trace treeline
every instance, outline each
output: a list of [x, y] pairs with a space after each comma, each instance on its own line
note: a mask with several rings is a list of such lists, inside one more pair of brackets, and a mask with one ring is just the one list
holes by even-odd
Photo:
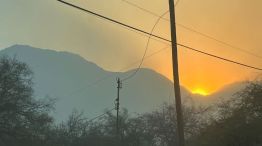
[[[33, 96], [33, 74], [29, 67], [25, 64], [16, 60], [15, 58], [2, 57], [0, 60], [0, 145], [3, 146], [176, 146], [176, 120], [175, 109], [173, 105], [163, 104], [163, 107], [149, 113], [134, 116], [130, 116], [126, 109], [122, 109], [120, 113], [120, 120], [119, 135], [116, 134], [116, 119], [115, 115], [109, 111], [104, 116], [92, 121], [84, 116], [82, 112], [73, 111], [66, 121], [59, 124], [54, 123], [54, 118], [49, 115], [50, 111], [54, 110], [54, 100], [48, 99], [37, 100]], [[247, 87], [240, 92], [236, 93], [235, 97], [221, 102], [215, 106], [205, 108], [183, 105], [186, 145], [189, 146], [262, 146], [262, 81], [258, 80], [249, 83]]]

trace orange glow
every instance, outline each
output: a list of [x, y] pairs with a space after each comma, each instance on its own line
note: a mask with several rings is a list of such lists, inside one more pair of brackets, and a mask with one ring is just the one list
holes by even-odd
[[192, 91], [193, 94], [197, 94], [205, 96], [209, 95], [209, 93], [203, 89], [199, 88], [197, 88], [193, 90]]
[[[180, 84], [191, 92], [191, 93], [206, 96], [214, 93], [218, 91], [223, 88], [223, 86], [236, 82], [243, 80], [247, 80], [251, 75], [251, 70], [246, 69], [239, 66], [218, 60], [199, 54], [181, 49], [180, 48], [179, 57], [180, 55], [179, 66], [180, 80]], [[171, 51], [167, 51], [160, 54], [154, 57], [154, 58], [150, 60], [146, 60], [146, 66], [150, 67], [154, 69], [158, 72], [165, 76], [172, 81], [173, 79], [172, 65], [171, 56]], [[242, 60], [237, 58], [234, 60]]]

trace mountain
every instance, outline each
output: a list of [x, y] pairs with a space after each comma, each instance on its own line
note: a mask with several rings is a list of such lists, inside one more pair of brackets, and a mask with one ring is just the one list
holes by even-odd
[[[117, 88], [116, 79], [117, 77], [124, 78], [131, 74], [133, 70], [126, 72], [112, 72], [104, 70], [95, 64], [86, 60], [78, 55], [66, 52], [59, 52], [51, 50], [29, 47], [31, 46], [19, 45], [15, 45], [0, 51], [0, 55], [14, 56], [19, 60], [28, 64], [34, 73], [34, 82], [35, 96], [38, 98], [42, 98], [48, 96], [57, 99], [55, 108], [56, 108], [54, 115], [59, 120], [63, 120], [75, 109], [82, 111], [90, 117], [100, 114], [107, 108], [109, 109], [114, 108], [114, 101], [116, 98]], [[135, 77], [123, 83], [123, 87], [120, 92], [120, 107], [128, 109], [130, 113], [142, 113], [147, 112], [159, 107], [164, 102], [169, 102], [173, 95], [174, 94], [169, 95], [172, 91], [172, 82], [158, 73], [152, 70], [142, 68]], [[182, 87], [182, 95], [189, 95], [188, 91]]]
[[[59, 121], [66, 119], [71, 112], [75, 109], [82, 111], [89, 117], [93, 117], [102, 113], [106, 109], [114, 108], [114, 103], [117, 93], [117, 87], [116, 78], [119, 77], [122, 79], [130, 75], [135, 70], [131, 70], [127, 72], [115, 72], [107, 71], [78, 55], [66, 52], [59, 52], [51, 50], [36, 48], [24, 45], [15, 45], [0, 51], [0, 56], [6, 55], [11, 57], [15, 57], [19, 60], [28, 64], [34, 73], [34, 86], [36, 98], [42, 98], [48, 96], [57, 99], [55, 107], [56, 109], [53, 115]], [[148, 112], [160, 107], [165, 102], [170, 103], [174, 101], [173, 87], [173, 83], [165, 77], [151, 69], [142, 68], [132, 79], [123, 82], [123, 87], [120, 91], [120, 104], [121, 108], [127, 108], [131, 114]], [[214, 99], [220, 96], [230, 96], [229, 91], [233, 91], [230, 86], [209, 97], [205, 97], [198, 95], [193, 95], [183, 87], [181, 87], [182, 100], [191, 99], [196, 103], [206, 104], [212, 101], [206, 99]], [[238, 84], [236, 84], [234, 88], [239, 89]]]

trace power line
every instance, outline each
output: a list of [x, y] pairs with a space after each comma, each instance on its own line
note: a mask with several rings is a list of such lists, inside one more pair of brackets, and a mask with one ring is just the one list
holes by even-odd
[[86, 89], [88, 88], [86, 87], [91, 87], [96, 85], [101, 82], [109, 78], [111, 75], [107, 75], [105, 76], [104, 76], [95, 80], [94, 82], [88, 83], [88, 84], [83, 86], [82, 88], [78, 88], [78, 89], [73, 91], [66, 94], [63, 95], [68, 97], [80, 92]]
[[[137, 69], [130, 75], [122, 80], [123, 81], [125, 81], [135, 76], [140, 69], [144, 61], [144, 59], [146, 55], [149, 45], [151, 37], [153, 33], [153, 32], [160, 21], [169, 11], [169, 10], [167, 11], [160, 16], [159, 16], [151, 30], [149, 37], [148, 35], [148, 39], [147, 41], [145, 50], [143, 56], [139, 65]], [[175, 3], [175, 6], [177, 6], [177, 4], [178, 4], [180, 0], [176, 0], [178, 1]], [[124, 1], [126, 0], [122, 0]]]
[[[127, 0], [121, 0], [124, 2], [132, 6], [137, 8], [150, 14], [156, 17], [160, 17], [161, 16], [155, 13], [140, 6]], [[169, 19], [163, 18], [161, 19], [169, 21]]]
[[[80, 7], [67, 2], [60, 0], [56, 0], [62, 3], [70, 6], [75, 8], [86, 12], [96, 16], [100, 18], [105, 19], [107, 20], [123, 26], [140, 32], [145, 34], [150, 35], [156, 38], [169, 42], [171, 42], [171, 41], [167, 39], [160, 36], [155, 35], [140, 29], [134, 27], [123, 23], [112, 19], [101, 15], [96, 13]], [[244, 64], [239, 62], [228, 59], [218, 56], [198, 50], [188, 46], [181, 44], [177, 43], [177, 45], [181, 46], [193, 51], [206, 55], [222, 60], [236, 64], [238, 64], [238, 65], [254, 69], [262, 71], [262, 69], [257, 67], [252, 67], [254, 66]]]
[[[164, 47], [152, 53], [144, 58], [144, 60], [149, 58], [157, 54], [170, 48], [170, 45], [169, 44]], [[123, 71], [126, 70], [132, 66], [137, 65], [135, 64], [140, 63], [140, 60], [136, 61], [132, 63], [131, 63], [127, 66], [119, 70], [119, 71]]]
[[[95, 81], [88, 84], [84, 86], [83, 87], [73, 91], [63, 95], [67, 96], [71, 96], [84, 90], [88, 88], [86, 87], [92, 87], [102, 82], [111, 77], [113, 76], [109, 74], [110, 75], [106, 75], [102, 77], [96, 79]], [[145, 56], [144, 60], [154, 56], [155, 55], [159, 54], [157, 53], [161, 53], [161, 52], [166, 50], [169, 49], [170, 45], [168, 45], [154, 52], [149, 55]], [[125, 70], [139, 63], [140, 63], [141, 60], [136, 60], [138, 61], [135, 61], [131, 63], [124, 67], [123, 67], [116, 72], [119, 72], [123, 71]]]
[[[83, 86], [85, 87], [80, 89], [81, 90], [76, 90], [70, 93], [67, 96], [73, 95], [75, 93], [85, 89], [88, 87], [93, 86], [99, 83], [112, 76], [113, 75], [108, 75], [106, 76], [105, 76], [99, 79], [94, 82], [87, 85], [87, 86]], [[169, 45], [168, 45], [164, 47], [163, 48], [156, 51], [145, 57], [144, 60], [149, 58], [157, 54], [162, 52], [163, 51], [168, 49], [169, 47]], [[99, 115], [87, 121], [88, 123], [93, 121], [94, 120], [98, 119], [98, 118], [102, 117], [108, 113], [116, 109], [114, 108], [110, 109], [112, 110], [106, 111], [106, 112]], [[118, 71], [122, 71], [140, 62], [140, 60], [136, 61], [123, 68], [122, 68]]]
[[[77, 92], [80, 92], [88, 87], [91, 87], [96, 85], [101, 82], [102, 82], [107, 79], [111, 77], [112, 77], [111, 73], [110, 75], [107, 75], [100, 78], [93, 82], [88, 84], [82, 88], [81, 88], [70, 93], [69, 94], [68, 96], [72, 95]], [[149, 55], [147, 55], [144, 59], [144, 60], [149, 58], [157, 54], [162, 52], [163, 51], [167, 50], [170, 46], [171, 45], [168, 45], [154, 52]], [[137, 65], [135, 64], [140, 63], [141, 60], [136, 60], [138, 61], [135, 61], [124, 67], [118, 70], [118, 72], [120, 72], [126, 70], [132, 66]]]
[[181, 0], [177, 0], [175, 4], [176, 7], [180, 1]]
[[250, 65], [245, 64], [232, 60], [225, 58], [219, 56], [204, 52], [205, 51], [201, 51], [197, 49], [181, 44], [178, 43], [176, 44], [182, 47], [186, 48], [199, 53], [207, 55], [211, 57], [212, 57], [225, 61], [233, 63], [239, 65], [249, 68], [252, 68], [253, 69], [262, 71], [262, 68], [255, 67]]
[[[127, 30], [140, 35], [141, 36], [148, 38], [148, 35], [139, 31], [134, 30], [127, 27], [125, 27], [121, 25], [118, 26], [120, 27]], [[151, 37], [151, 41], [152, 40], [159, 42], [163, 44], [168, 44], [168, 45], [171, 43], [165, 40], [160, 39], [153, 37]], [[112, 21], [111, 23], [113, 23]]]
[[238, 50], [245, 53], [258, 58], [261, 59], [262, 59], [262, 56], [258, 55], [254, 53], [241, 48], [237, 47], [226, 42], [220, 40], [208, 35], [201, 32], [200, 32], [188, 27], [181, 24], [176, 23], [177, 25], [183, 28], [198, 34], [205, 37], [215, 41], [219, 43], [229, 47], [233, 49]]
[[[230, 44], [224, 41], [222, 41], [216, 38], [201, 32], [194, 29], [186, 26], [182, 24], [176, 22], [176, 26], [177, 25], [185, 29], [200, 35], [212, 40], [213, 40], [219, 43], [229, 47], [236, 50], [243, 52], [252, 56], [254, 56], [260, 59], [262, 59], [262, 56], [246, 50], [236, 46]], [[135, 7], [151, 15], [156, 17], [160, 17], [161, 16], [157, 14], [136, 4], [127, 0], [121, 0], [131, 6]], [[166, 18], [162, 18], [162, 20], [169, 22], [170, 20]], [[180, 1], [178, 0], [176, 4]]]
[[[170, 42], [170, 40], [166, 39], [156, 35], [154, 35], [151, 33], [149, 33], [145, 31], [139, 29], [131, 26], [109, 18], [98, 14], [84, 9], [69, 3], [59, 0], [57, 0], [65, 4], [67, 4], [74, 7], [92, 14], [115, 23], [117, 23], [121, 25], [129, 28], [140, 32], [146, 34], [150, 36], [153, 36], [159, 39], [163, 39], [162, 40]], [[207, 55], [213, 57], [229, 62], [233, 63], [250, 68], [256, 69], [258, 70], [262, 70], [262, 69], [251, 66], [234, 61], [221, 57], [211, 54], [195, 49], [191, 47], [185, 46], [187, 45], [179, 44], [177, 42], [177, 45], [181, 46], [194, 51]], [[101, 117], [108, 113], [107, 111], [106, 113], [104, 113], [95, 117], [90, 120], [91, 121]], [[110, 111], [114, 110], [115, 109], [111, 109]], [[144, 56], [143, 59], [144, 61]]]
[[105, 16], [99, 14], [94, 12], [80, 7], [70, 3], [66, 2], [62, 0], [56, 0], [62, 3], [75, 8], [80, 10], [91, 14], [97, 17], [110, 21], [123, 26], [126, 27], [130, 28], [137, 31], [144, 33], [148, 35], [150, 35], [159, 39], [166, 40], [164, 41], [169, 41], [170, 43], [170, 40], [163, 38], [163, 37], [152, 34], [149, 33], [145, 31], [134, 27], [123, 23], [118, 21]]
[[93, 121], [97, 119], [102, 117], [112, 111], [116, 109], [114, 108], [113, 108], [109, 110], [104, 113], [97, 116], [87, 121], [88, 123]]
[[[157, 54], [162, 52], [163, 51], [168, 49], [169, 48], [169, 44], [168, 46], [166, 46], [161, 49], [160, 49], [145, 57], [144, 60], [149, 58]], [[106, 76], [105, 76], [92, 83], [88, 84], [89, 88], [91, 86], [93, 86], [99, 83], [100, 82], [105, 81], [103, 80], [107, 79], [113, 75], [108, 75]], [[104, 113], [93, 118], [89, 120], [88, 119], [88, 123], [93, 121], [94, 120], [103, 116], [109, 112], [113, 111], [114, 110], [116, 109], [114, 108]], [[140, 62], [140, 60], [135, 62], [134, 62], [130, 64], [126, 67], [120, 69], [119, 71], [122, 71], [126, 69], [130, 66], [132, 66]], [[72, 95], [77, 92], [81, 91], [87, 88], [87, 86], [84, 86], [84, 88], [81, 88], [79, 91], [79, 89], [72, 92], [67, 95], [68, 96]]]
[[[197, 49], [195, 49], [191, 47], [181, 44], [177, 43], [177, 45], [178, 45], [185, 48], [190, 49], [192, 51], [193, 51], [203, 54], [213, 57], [218, 58], [216, 59], [221, 59], [225, 61], [226, 61], [240, 65], [254, 69], [259, 70], [261, 70], [261, 68], [254, 67], [252, 66], [237, 62], [238, 61], [235, 61], [228, 59], [218, 56], [208, 53], [207, 53], [203, 51], [201, 51]], [[161, 43], [169, 44], [167, 45], [170, 46], [170, 45], [171, 44], [167, 43], [161, 41]], [[132, 32], [138, 33], [140, 34], [139, 32], [135, 31]], [[163, 49], [159, 50], [159, 51], [163, 51], [161, 50]], [[147, 35], [145, 34], [144, 34], [145, 36]], [[152, 37], [151, 39], [153, 39]], [[166, 47], [165, 49], [167, 49]]]
[[155, 30], [155, 29], [157, 25], [161, 19], [161, 18], [165, 16], [169, 11], [167, 11], [161, 15], [157, 20], [152, 28], [149, 36], [148, 37], [148, 38], [145, 49], [143, 56], [139, 65], [137, 69], [130, 75], [122, 80], [123, 81], [125, 81], [135, 76], [140, 69], [143, 63], [147, 52], [149, 47], [150, 40], [154, 30]]
[[[110, 75], [106, 75], [95, 80], [95, 81], [88, 84], [84, 86], [83, 87], [76, 90], [70, 92], [66, 94], [63, 95], [65, 96], [71, 96], [84, 90], [88, 88], [86, 87], [91, 87], [96, 85], [99, 84], [99, 83], [104, 81], [113, 76], [114, 75], [108, 74]], [[163, 51], [167, 50], [170, 46], [171, 45], [168, 45], [148, 55], [144, 58], [144, 60], [154, 56], [155, 55], [156, 55], [162, 52]], [[118, 70], [118, 72], [120, 72], [126, 70], [131, 67], [139, 63], [140, 63], [141, 60], [136, 60], [138, 61], [135, 61], [124, 67]]]
[[[88, 118], [84, 118], [80, 120], [83, 120], [87, 123], [89, 123], [99, 118], [100, 118], [114, 110], [115, 110], [115, 108], [111, 108], [113, 109], [108, 110], [105, 112], [92, 118], [88, 120]], [[79, 117], [82, 115], [77, 116]]]
[[[124, 2], [134, 7], [136, 7], [148, 13], [149, 13], [154, 16], [159, 17], [161, 16], [155, 13], [140, 6], [127, 0], [121, 0]], [[177, 0], [177, 1], [175, 5], [176, 7], [180, 1], [181, 0]], [[165, 18], [160, 18], [167, 21], [169, 21], [169, 19]]]

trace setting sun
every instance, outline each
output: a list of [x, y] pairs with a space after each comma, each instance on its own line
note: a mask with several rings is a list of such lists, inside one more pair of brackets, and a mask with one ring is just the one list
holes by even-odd
[[192, 90], [193, 95], [194, 94], [197, 94], [205, 96], [207, 96], [209, 93], [203, 89], [199, 88]]

